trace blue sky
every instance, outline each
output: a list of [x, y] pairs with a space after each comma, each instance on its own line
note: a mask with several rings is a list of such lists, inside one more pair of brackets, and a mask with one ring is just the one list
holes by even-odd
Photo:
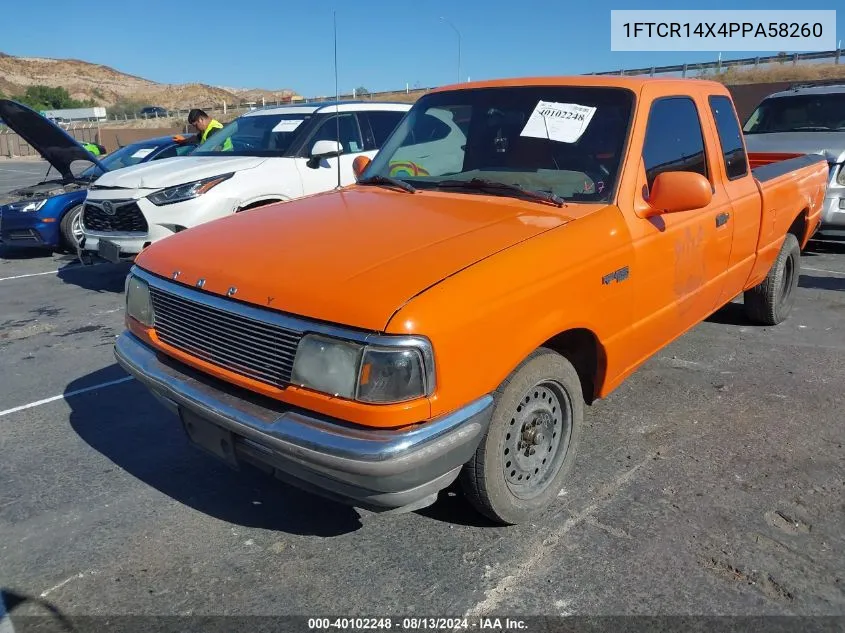
[[[401, 2], [381, 0], [323, 1], [253, 0], [240, 3], [229, 0], [193, 0], [187, 3], [152, 0], [106, 4], [103, 11], [78, 11], [69, 7], [87, 5], [55, 0], [31, 2], [9, 0], [2, 12], [0, 51], [13, 55], [73, 58], [105, 64], [129, 73], [168, 83], [198, 82], [235, 87], [292, 88], [309, 97], [334, 94], [332, 26], [332, 9], [337, 11], [339, 78], [341, 92], [363, 85], [373, 91], [452, 83], [457, 77], [457, 35], [440, 17], [446, 17], [461, 31], [461, 74], [474, 80], [516, 76], [574, 74], [624, 68], [715, 60], [716, 52], [610, 52], [610, 9], [796, 9], [796, 3], [777, 0], [715, 3], [703, 6], [690, 2], [584, 2], [513, 0]], [[845, 35], [845, 8], [837, 13], [837, 38]], [[837, 9], [837, 1], [821, 0], [807, 9]], [[723, 59], [752, 56], [752, 52], [723, 52]]]

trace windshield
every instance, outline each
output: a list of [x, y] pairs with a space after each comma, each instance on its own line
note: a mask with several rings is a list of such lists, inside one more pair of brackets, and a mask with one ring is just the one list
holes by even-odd
[[612, 198], [628, 133], [633, 105], [633, 93], [625, 89], [566, 86], [531, 86], [457, 90], [422, 96], [395, 130], [362, 177], [391, 176], [423, 189], [441, 188], [462, 193], [490, 193], [486, 188], [456, 188], [455, 181], [485, 180], [553, 194], [568, 201], [605, 201]]
[[[110, 171], [137, 164], [143, 160], [158, 149], [159, 146], [142, 143], [138, 143], [125, 146], [106, 156], [99, 160]], [[87, 164], [90, 165], [79, 174], [79, 178], [88, 179], [101, 175], [104, 172], [96, 165]]]
[[744, 133], [754, 134], [811, 131], [845, 131], [845, 92], [813, 95], [798, 95], [765, 99], [752, 114], [744, 126]]
[[304, 127], [310, 115], [302, 114], [263, 114], [242, 116], [211, 135], [206, 141], [198, 146], [194, 153], [196, 155], [217, 155], [224, 152], [228, 155], [245, 156], [285, 156], [292, 144]]

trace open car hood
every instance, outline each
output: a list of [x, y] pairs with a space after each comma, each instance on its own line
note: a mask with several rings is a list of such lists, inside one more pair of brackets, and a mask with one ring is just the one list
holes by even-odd
[[15, 101], [0, 98], [0, 117], [6, 125], [19, 135], [37, 151], [54, 168], [59, 171], [65, 180], [70, 180], [74, 177], [71, 171], [71, 166], [74, 161], [86, 161], [94, 164], [104, 171], [109, 171], [99, 160], [64, 130], [37, 112]]

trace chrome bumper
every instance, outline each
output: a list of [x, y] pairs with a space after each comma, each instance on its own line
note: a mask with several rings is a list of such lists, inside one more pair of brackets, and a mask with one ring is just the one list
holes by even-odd
[[249, 462], [296, 486], [348, 504], [376, 511], [409, 511], [427, 506], [436, 500], [437, 493], [455, 480], [463, 464], [471, 458], [486, 431], [492, 412], [492, 397], [487, 395], [452, 413], [403, 431], [362, 428], [305, 411], [293, 409], [281, 403], [223, 383], [157, 353], [130, 332], [124, 332], [115, 343], [115, 355], [120, 365], [152, 391], [170, 410], [179, 415], [193, 442], [236, 468], [242, 460]]

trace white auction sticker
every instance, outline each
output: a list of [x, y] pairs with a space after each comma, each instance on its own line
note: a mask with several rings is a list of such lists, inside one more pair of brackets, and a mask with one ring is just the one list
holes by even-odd
[[568, 103], [548, 102], [540, 100], [522, 131], [521, 136], [548, 139], [560, 142], [574, 143], [582, 136], [596, 111], [596, 107]]
[[145, 148], [139, 150], [132, 154], [132, 158], [144, 158], [153, 152], [155, 148]]
[[291, 132], [297, 129], [304, 120], [298, 119], [296, 120], [283, 120], [279, 121], [277, 125], [273, 128], [272, 132]]

